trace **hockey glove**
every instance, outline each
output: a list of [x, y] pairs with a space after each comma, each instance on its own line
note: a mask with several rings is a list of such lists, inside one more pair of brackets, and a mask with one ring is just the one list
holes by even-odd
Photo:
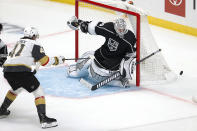
[[65, 60], [65, 57], [64, 56], [60, 56], [58, 57], [59, 61], [59, 64], [63, 64]]
[[87, 21], [83, 21], [80, 25], [80, 28], [83, 33], [87, 33], [88, 31], [88, 24], [91, 22]]
[[78, 30], [79, 28], [79, 27], [81, 20], [78, 20], [76, 16], [72, 16], [67, 22], [67, 24], [70, 28], [74, 30]]
[[65, 57], [63, 56], [57, 56], [59, 57], [54, 57], [55, 61], [56, 62], [52, 65], [56, 65], [63, 64], [65, 60]]

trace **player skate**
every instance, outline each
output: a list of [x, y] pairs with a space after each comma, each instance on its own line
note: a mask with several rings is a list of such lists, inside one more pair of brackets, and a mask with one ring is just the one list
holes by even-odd
[[5, 118], [10, 114], [10, 111], [6, 109], [0, 108], [0, 119]]
[[43, 129], [48, 128], [54, 127], [58, 126], [57, 121], [56, 119], [47, 117], [44, 113], [42, 114], [43, 113], [39, 114], [39, 117], [41, 126]]

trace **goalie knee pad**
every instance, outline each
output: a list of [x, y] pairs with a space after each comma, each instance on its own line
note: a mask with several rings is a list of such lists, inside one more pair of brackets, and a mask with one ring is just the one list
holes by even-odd
[[124, 58], [121, 62], [120, 67], [119, 71], [120, 70], [122, 76], [128, 79], [131, 79], [132, 80], [134, 72], [135, 72], [136, 66], [136, 58], [130, 57], [132, 58], [130, 58], [126, 60]]
[[89, 67], [88, 72], [89, 70], [89, 76], [95, 81], [99, 82], [103, 80], [112, 75], [115, 71], [112, 71], [108, 70], [98, 67], [95, 63], [95, 61], [93, 61]]

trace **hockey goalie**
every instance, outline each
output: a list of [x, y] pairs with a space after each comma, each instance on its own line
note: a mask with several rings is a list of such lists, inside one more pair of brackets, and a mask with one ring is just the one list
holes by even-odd
[[133, 73], [135, 69], [136, 57], [136, 37], [132, 31], [127, 29], [127, 25], [124, 19], [119, 18], [114, 21], [105, 23], [100, 21], [86, 21], [78, 19], [74, 16], [68, 20], [67, 24], [71, 29], [76, 30], [80, 29], [83, 33], [87, 33], [91, 35], [97, 35], [104, 36], [105, 40], [104, 44], [99, 47], [96, 51], [89, 51], [85, 53], [80, 57], [88, 59], [78, 60], [76, 64], [69, 66], [68, 71], [68, 77], [90, 77], [94, 82], [99, 82], [105, 79], [110, 76], [115, 72], [119, 71], [121, 72], [121, 76], [107, 84], [111, 85], [123, 87], [128, 87], [128, 81], [133, 78]]

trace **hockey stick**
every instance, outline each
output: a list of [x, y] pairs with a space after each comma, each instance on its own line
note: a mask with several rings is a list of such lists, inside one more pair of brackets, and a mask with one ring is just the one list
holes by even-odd
[[[120, 75], [121, 77], [121, 75], [120, 71], [118, 71], [116, 72], [104, 80], [92, 86], [91, 89], [93, 91], [105, 85], [115, 79], [119, 77]], [[138, 62], [135, 64], [135, 65], [139, 64], [147, 59], [161, 51], [161, 49], [158, 50], [143, 58]]]
[[67, 60], [78, 60], [87, 59], [91, 59], [89, 58], [70, 58], [66, 59], [67, 58], [63, 59], [64, 61]]
[[[38, 63], [37, 61], [35, 69], [33, 70], [33, 74], [36, 74], [38, 70], [41, 65], [39, 61]], [[89, 58], [77, 58], [79, 59], [75, 58], [77, 59], [73, 58], [69, 58], [71, 59], [63, 59], [63, 61], [68, 60], [74, 60], [87, 59], [91, 59]]]

